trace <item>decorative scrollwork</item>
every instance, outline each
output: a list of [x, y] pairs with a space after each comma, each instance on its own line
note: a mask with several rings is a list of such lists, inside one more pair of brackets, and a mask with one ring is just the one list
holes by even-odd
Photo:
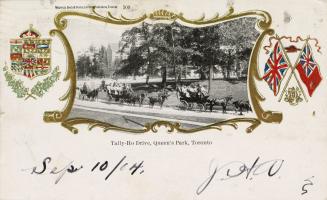
[[119, 25], [126, 25], [138, 23], [145, 20], [147, 17], [147, 15], [144, 15], [136, 19], [129, 19], [123, 16], [121, 16], [121, 18], [112, 17], [114, 16], [109, 12], [108, 11], [107, 16], [103, 16], [97, 12], [96, 13], [95, 6], [93, 6], [90, 13], [85, 13], [74, 11], [64, 11], [59, 13], [55, 16], [54, 23], [57, 29], [60, 30], [64, 30], [67, 26], [67, 21], [68, 20], [63, 17], [70, 16], [76, 16], [83, 17], [107, 23]]
[[62, 31], [54, 29], [50, 31], [50, 35], [53, 36], [57, 35], [60, 39], [62, 41], [67, 57], [67, 66], [66, 73], [63, 80], [66, 81], [70, 80], [70, 86], [67, 92], [59, 99], [62, 101], [68, 100], [66, 106], [62, 112], [62, 119], [66, 119], [70, 112], [73, 106], [74, 100], [76, 93], [76, 68], [74, 59], [73, 52], [67, 38], [66, 37]]
[[201, 127], [189, 129], [182, 128], [180, 123], [175, 122], [161, 121], [156, 121], [153, 123], [146, 123], [142, 129], [137, 129], [120, 127], [112, 124], [96, 120], [84, 118], [75, 118], [71, 119], [63, 120], [62, 125], [73, 133], [75, 134], [78, 133], [78, 129], [73, 126], [80, 124], [88, 124], [88, 129], [91, 130], [95, 128], [102, 128], [104, 132], [111, 130], [122, 131], [133, 134], [138, 134], [145, 133], [151, 131], [155, 133], [158, 132], [158, 128], [163, 126], [167, 128], [167, 133], [172, 133], [175, 131], [181, 133], [188, 134], [197, 132], [210, 129], [221, 130], [223, 126], [230, 126], [237, 130], [238, 126], [237, 123], [245, 122], [252, 124], [246, 130], [247, 133], [251, 133], [256, 127], [260, 125], [260, 120], [253, 118], [237, 118], [223, 121], [211, 124]]
[[176, 20], [174, 19], [178, 18], [178, 14], [177, 16], [175, 13], [167, 11], [168, 10], [161, 9], [159, 10], [152, 12], [154, 13], [149, 14], [149, 19], [154, 20]]
[[63, 120], [63, 116], [62, 112], [58, 111], [48, 111], [44, 113], [43, 120], [46, 122], [61, 122]]

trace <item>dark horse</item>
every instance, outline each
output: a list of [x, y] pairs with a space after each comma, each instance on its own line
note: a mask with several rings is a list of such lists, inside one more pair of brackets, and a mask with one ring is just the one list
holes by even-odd
[[211, 99], [208, 101], [210, 108], [210, 112], [214, 111], [213, 110], [213, 106], [216, 105], [222, 106], [222, 111], [223, 113], [227, 113], [227, 106], [232, 99], [232, 96], [226, 96], [228, 97], [221, 98]]
[[90, 92], [86, 84], [84, 84], [82, 88], [80, 90], [82, 100], [86, 99], [84, 98], [87, 97], [87, 99], [92, 100], [93, 100], [97, 99], [98, 95], [98, 89], [94, 89], [91, 91]]
[[168, 91], [165, 90], [160, 92], [159, 92], [157, 96], [152, 96], [148, 97], [149, 99], [149, 105], [153, 108], [155, 104], [155, 103], [159, 103], [161, 109], [162, 108], [163, 104], [165, 101], [166, 99], [167, 101], [169, 94], [168, 95]]
[[145, 98], [145, 94], [143, 93], [139, 94], [133, 93], [128, 93], [128, 95], [124, 96], [124, 100], [125, 102], [134, 106], [135, 106], [137, 102], [139, 105], [140, 106], [144, 105], [143, 104], [143, 102]]
[[92, 91], [87, 93], [86, 95], [89, 100], [93, 100], [93, 101], [97, 99], [98, 97], [98, 89], [96, 89], [92, 90]]
[[249, 103], [249, 101], [248, 101], [236, 100], [238, 101], [234, 101], [232, 104], [234, 105], [236, 113], [237, 111], [241, 112], [238, 114], [243, 115], [243, 110], [246, 110], [248, 113], [248, 111], [252, 111], [251, 107]]

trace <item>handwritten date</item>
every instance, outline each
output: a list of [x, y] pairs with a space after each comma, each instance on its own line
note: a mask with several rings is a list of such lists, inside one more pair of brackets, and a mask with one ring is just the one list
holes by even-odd
[[[65, 174], [69, 173], [70, 174], [76, 173], [85, 167], [81, 164], [75, 164], [74, 161], [71, 161], [66, 165], [59, 168], [59, 167], [52, 164], [52, 157], [47, 157], [42, 160], [41, 166], [33, 166], [32, 168], [24, 169], [22, 171], [27, 171], [34, 175], [40, 175], [48, 173], [50, 174], [57, 175], [55, 182], [55, 184], [58, 184]], [[123, 156], [117, 163], [113, 162], [111, 165], [109, 161], [100, 162], [96, 162], [90, 170], [91, 175], [92, 174], [98, 171], [103, 172], [107, 172], [105, 180], [108, 180], [111, 175], [115, 172], [120, 171], [128, 171], [132, 175], [137, 174], [135, 173], [141, 174], [144, 172], [143, 167], [144, 161], [131, 163], [126, 161], [126, 156]]]

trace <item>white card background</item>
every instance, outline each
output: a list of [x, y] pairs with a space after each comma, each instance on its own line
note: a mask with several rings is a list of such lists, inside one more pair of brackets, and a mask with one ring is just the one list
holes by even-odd
[[[245, 130], [248, 124], [242, 122], [237, 130], [229, 127], [223, 127], [223, 131], [210, 130], [188, 135], [174, 133], [169, 135], [166, 128], [160, 127], [158, 133], [150, 133], [135, 135], [111, 131], [104, 133], [98, 128], [88, 132], [86, 124], [78, 126], [79, 134], [74, 135], [57, 123], [43, 123], [43, 112], [63, 108], [65, 104], [57, 99], [66, 92], [69, 82], [58, 81], [43, 98], [26, 100], [18, 99], [8, 86], [2, 73], [0, 80], [1, 91], [0, 96], [1, 108], [0, 137], [0, 200], [29, 199], [33, 200], [50, 199], [140, 199], [144, 200], [163, 199], [242, 199], [251, 200], [258, 199], [277, 200], [304, 199], [327, 200], [327, 173], [327, 161], [326, 157], [327, 149], [327, 123], [326, 46], [327, 1], [313, 0], [262, 1], [258, 0], [248, 1], [234, 0], [233, 5], [236, 13], [255, 9], [269, 11], [273, 20], [272, 27], [279, 36], [311, 36], [319, 39], [322, 54], [316, 53], [315, 58], [319, 64], [323, 80], [308, 103], [304, 102], [294, 108], [285, 103], [278, 103], [264, 82], [258, 82], [258, 87], [266, 100], [262, 105], [266, 108], [283, 112], [283, 120], [281, 124], [261, 124], [252, 134], [246, 134]], [[82, 1], [78, 2], [24, 0], [1, 0], [0, 5], [0, 65], [4, 66], [5, 62], [10, 63], [10, 51], [9, 40], [16, 37], [31, 24], [39, 30], [43, 37], [49, 37], [49, 30], [55, 28], [53, 19], [58, 10], [54, 9], [54, 5], [67, 5], [110, 4], [118, 5], [117, 16], [121, 13], [132, 16], [137, 16], [163, 8], [177, 13], [182, 12], [190, 19], [198, 18], [204, 13], [209, 18], [217, 12], [223, 14], [228, 7], [226, 1], [137, 1]], [[213, 171], [209, 169], [212, 159], [218, 166], [233, 161], [241, 161], [251, 165], [258, 156], [262, 162], [277, 159], [285, 160], [279, 175], [272, 178], [265, 176], [258, 176], [250, 181], [243, 176], [225, 181], [214, 179], [203, 193], [197, 196], [196, 191], [199, 186]], [[108, 161], [111, 169], [124, 155], [129, 163], [144, 161], [143, 167], [144, 173], [131, 176], [127, 171], [117, 171], [105, 182], [106, 172], [91, 173], [90, 170], [97, 161]], [[63, 167], [73, 160], [75, 164], [83, 164], [84, 169], [74, 174], [65, 174], [58, 184], [54, 184], [58, 175], [51, 175], [48, 170], [44, 175], [32, 175], [27, 171], [21, 170], [36, 166], [41, 167], [43, 159], [48, 156], [53, 158], [49, 167]], [[182, 140], [211, 141], [213, 145], [199, 146], [128, 146], [122, 147], [112, 145], [111, 141], [129, 141], [171, 141]], [[57, 37], [53, 37], [53, 61], [65, 71], [64, 49]], [[306, 186], [308, 193], [301, 195], [305, 179], [312, 177], [313, 186]], [[133, 6], [133, 11], [125, 11], [121, 8], [124, 4]], [[286, 13], [292, 18], [288, 23], [284, 21]], [[262, 50], [260, 59], [265, 62], [266, 56]]]

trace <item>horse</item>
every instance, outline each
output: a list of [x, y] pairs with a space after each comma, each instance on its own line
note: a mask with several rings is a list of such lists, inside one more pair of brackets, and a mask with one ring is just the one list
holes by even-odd
[[252, 111], [249, 101], [246, 101], [239, 100], [235, 101], [231, 104], [233, 104], [235, 108], [235, 111], [236, 113], [238, 109], [240, 112], [239, 116], [240, 115], [244, 115], [242, 114], [244, 108], [248, 113], [248, 111]]
[[136, 105], [137, 102], [141, 108], [142, 104], [143, 106], [143, 102], [145, 98], [145, 94], [144, 93], [140, 94], [133, 93], [129, 93], [127, 97], [126, 95], [124, 99], [125, 101], [125, 102], [130, 104], [134, 106]]
[[85, 100], [86, 97], [89, 100], [96, 100], [98, 96], [99, 88], [97, 88], [93, 87], [93, 88], [85, 82], [84, 82], [83, 86], [80, 88], [79, 86], [79, 93], [80, 99]]
[[139, 94], [137, 96], [137, 100], [139, 104], [140, 108], [143, 104], [144, 100], [146, 96], [144, 93]]
[[222, 109], [223, 113], [227, 113], [227, 107], [228, 103], [232, 100], [232, 96], [226, 96], [228, 97], [220, 98], [214, 98], [208, 99], [207, 105], [209, 105], [210, 111], [211, 113], [213, 110], [213, 108], [215, 105], [222, 106]]
[[217, 98], [213, 100], [214, 102], [212, 105], [211, 101], [209, 101], [210, 105], [209, 103], [210, 107], [210, 111], [212, 112], [213, 108], [213, 105], [218, 105], [222, 106], [222, 113], [227, 113], [227, 106], [229, 103], [233, 98], [232, 96], [226, 96], [228, 97], [221, 98]]
[[157, 96], [152, 96], [148, 97], [149, 99], [149, 105], [153, 108], [155, 104], [155, 103], [159, 103], [161, 109], [163, 105], [163, 104], [165, 101], [166, 100], [167, 100], [169, 95], [167, 91], [165, 90], [161, 92], [159, 92]]
[[107, 90], [107, 94], [108, 98], [109, 101], [113, 99], [116, 103], [117, 102], [119, 101], [119, 97], [122, 96], [118, 94], [113, 90]]
[[97, 99], [98, 97], [98, 89], [96, 89], [92, 90], [92, 91], [87, 93], [86, 95], [89, 100], [93, 100], [93, 101]]

